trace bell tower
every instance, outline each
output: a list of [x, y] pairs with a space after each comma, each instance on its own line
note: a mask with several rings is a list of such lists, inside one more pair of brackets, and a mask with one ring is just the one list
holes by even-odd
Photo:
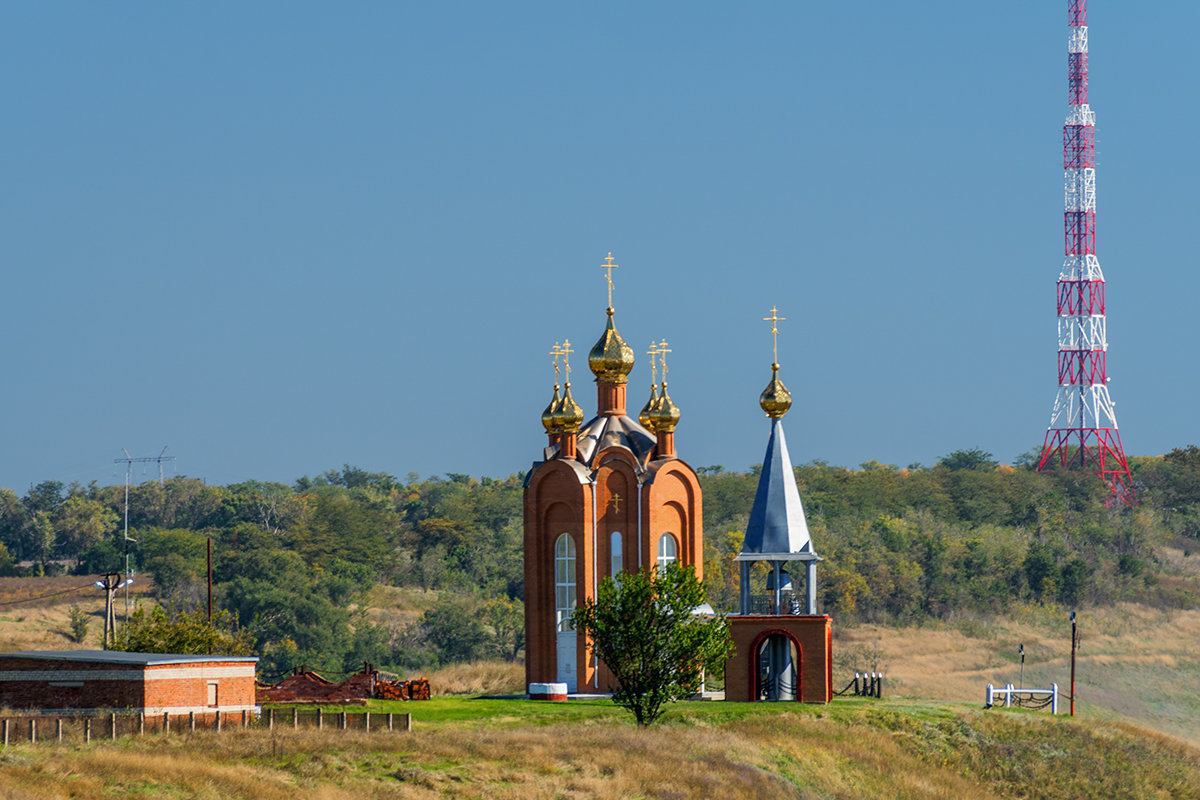
[[[610, 252], [601, 267], [606, 271], [608, 302], [604, 331], [587, 355], [597, 388], [596, 415], [586, 422], [570, 391], [570, 342], [552, 348], [556, 378], [551, 400], [541, 417], [549, 441], [527, 476], [524, 495], [525, 596], [526, 612], [526, 675], [528, 684], [566, 684], [568, 692], [607, 691], [612, 688], [611, 674], [591, 653], [587, 641], [570, 626], [570, 613], [587, 599], [595, 597], [601, 580], [628, 571], [661, 567], [675, 560], [693, 566], [700, 577], [703, 569], [702, 493], [695, 471], [675, 454], [674, 434], [681, 415], [666, 389], [668, 343], [652, 346], [652, 400], [636, 420], [627, 415], [627, 383], [635, 362], [633, 350], [616, 330], [612, 272], [618, 268]], [[561, 395], [558, 383], [560, 359], [566, 376]], [[662, 371], [662, 385], [656, 384], [658, 366]]]
[[[726, 699], [738, 701], [769, 700], [828, 702], [832, 697], [831, 618], [817, 613], [816, 575], [819, 561], [807, 525], [781, 421], [792, 405], [792, 396], [779, 377], [778, 348], [778, 322], [784, 320], [773, 306], [770, 318], [773, 346], [772, 378], [758, 400], [772, 425], [741, 553], [734, 560], [740, 564], [740, 614], [727, 616], [736, 652], [726, 663]], [[802, 579], [804, 585], [802, 593], [795, 585]]]

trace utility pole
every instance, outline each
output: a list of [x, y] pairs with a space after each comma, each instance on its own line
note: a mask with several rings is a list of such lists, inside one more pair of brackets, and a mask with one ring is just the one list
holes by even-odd
[[1072, 610], [1070, 617], [1072, 628], [1071, 659], [1071, 671], [1070, 680], [1071, 684], [1070, 701], [1070, 716], [1075, 717], [1075, 712], [1076, 682], [1075, 680], [1076, 666], [1076, 653], [1078, 642], [1078, 635], [1076, 617], [1076, 612]]
[[[139, 463], [158, 462], [160, 486], [164, 483], [163, 470], [163, 461], [175, 462], [175, 456], [164, 456], [168, 446], [164, 446], [158, 457], [132, 457], [126, 448], [121, 448], [126, 457], [114, 459], [114, 463], [126, 463], [124, 511], [124, 545], [125, 575], [131, 574], [130, 569], [129, 542], [132, 541], [129, 536], [129, 495], [133, 463]], [[125, 619], [129, 618], [129, 592], [127, 582], [125, 592]]]
[[114, 595], [116, 590], [131, 583], [131, 579], [123, 581], [120, 573], [111, 572], [103, 575], [102, 580], [94, 583], [95, 586], [105, 590], [106, 596], [105, 618], [102, 649], [107, 650], [112, 639], [115, 635]]

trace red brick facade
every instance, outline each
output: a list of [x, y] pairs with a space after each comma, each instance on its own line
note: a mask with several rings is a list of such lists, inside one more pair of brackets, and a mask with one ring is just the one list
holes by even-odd
[[759, 699], [757, 650], [767, 637], [773, 634], [783, 634], [796, 646], [798, 657], [796, 701], [827, 704], [833, 697], [832, 672], [832, 621], [828, 615], [811, 616], [733, 616], [727, 617], [736, 649], [732, 658], [726, 661], [725, 672], [726, 700], [746, 702]]
[[29, 652], [0, 654], [0, 705], [13, 709], [36, 709], [49, 712], [85, 712], [117, 709], [144, 712], [149, 714], [197, 712], [207, 714], [258, 711], [255, 701], [255, 680], [256, 658], [192, 656], [91, 651], [66, 651], [62, 652]]
[[694, 566], [698, 576], [703, 577], [703, 528], [701, 489], [696, 474], [689, 465], [674, 456], [674, 423], [657, 435], [626, 415], [626, 385], [623, 377], [597, 378], [597, 415], [580, 429], [550, 432], [546, 460], [535, 464], [527, 479], [524, 497], [524, 526], [527, 684], [567, 682], [573, 691], [610, 691], [612, 675], [590, 655], [584, 637], [576, 637], [568, 659], [571, 674], [561, 674], [556, 617], [556, 546], [564, 535], [569, 538], [574, 556], [574, 608], [595, 597], [600, 581], [614, 575], [614, 535], [620, 543], [620, 568], [624, 571], [656, 567], [661, 537], [669, 535], [677, 562]]

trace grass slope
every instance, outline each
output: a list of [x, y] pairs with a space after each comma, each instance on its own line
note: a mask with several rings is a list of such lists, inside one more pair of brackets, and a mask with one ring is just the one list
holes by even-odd
[[0, 751], [0, 797], [50, 800], [114, 795], [175, 798], [273, 798], [284, 800], [356, 798], [717, 798], [957, 798], [1200, 798], [1200, 750], [1124, 724], [906, 701], [841, 700], [825, 707], [687, 702], [672, 708], [665, 724], [641, 731], [607, 701], [560, 704], [446, 698], [401, 706], [416, 716], [413, 734], [279, 729], [185, 734], [73, 746], [19, 745]]

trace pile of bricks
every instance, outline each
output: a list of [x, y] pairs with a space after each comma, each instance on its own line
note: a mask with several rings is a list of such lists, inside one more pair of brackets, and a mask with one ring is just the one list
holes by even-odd
[[370, 698], [394, 700], [430, 700], [430, 687], [428, 679], [422, 678], [410, 681], [384, 681], [372, 664], [365, 663], [362, 671], [356, 673], [339, 683], [332, 682], [305, 666], [298, 667], [292, 675], [273, 685], [258, 685], [256, 689], [257, 703], [264, 704], [294, 703], [301, 704], [363, 704]]
[[410, 681], [387, 681], [377, 680], [375, 684], [375, 692], [374, 697], [378, 699], [395, 700], [430, 700], [430, 685], [427, 678], [421, 678]]

